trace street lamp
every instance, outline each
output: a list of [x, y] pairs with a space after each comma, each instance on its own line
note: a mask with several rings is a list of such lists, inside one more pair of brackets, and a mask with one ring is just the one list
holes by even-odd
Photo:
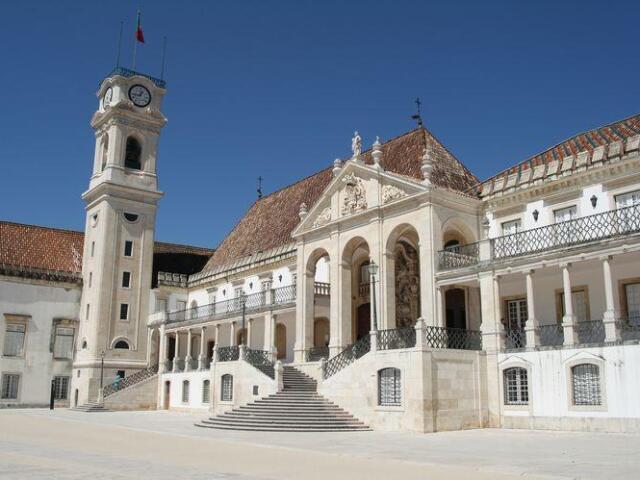
[[241, 329], [242, 334], [241, 338], [242, 342], [242, 345], [246, 345], [246, 340], [247, 334], [245, 325], [246, 303], [246, 294], [243, 292], [241, 296], [242, 308], [242, 331]]
[[98, 397], [101, 404], [103, 401], [103, 389], [104, 369], [104, 360], [105, 352], [104, 349], [101, 353], [101, 366], [100, 385], [100, 389]]
[[378, 271], [378, 267], [372, 260], [368, 267], [370, 276], [371, 290], [371, 294], [373, 314], [373, 330], [376, 331], [378, 330], [377, 321], [376, 298], [375, 294], [376, 290], [375, 285], [376, 281], [375, 277]]

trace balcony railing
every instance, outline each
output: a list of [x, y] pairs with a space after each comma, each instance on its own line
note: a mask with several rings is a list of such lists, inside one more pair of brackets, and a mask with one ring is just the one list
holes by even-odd
[[257, 350], [246, 348], [245, 355], [244, 359], [250, 364], [256, 368], [269, 377], [273, 379], [275, 378], [275, 374], [274, 363], [271, 361], [269, 352], [261, 350]]
[[640, 232], [640, 205], [635, 205], [592, 215], [583, 217], [500, 237], [491, 240], [492, 259], [510, 258], [537, 253], [557, 248], [564, 248], [587, 243], [596, 240], [614, 238], [634, 233]]
[[478, 350], [482, 350], [482, 334], [480, 331], [455, 328], [451, 328], [431, 326], [427, 326], [424, 332], [426, 346], [431, 348], [446, 349]]
[[337, 355], [330, 359], [324, 364], [322, 374], [324, 379], [328, 378], [352, 363], [370, 351], [371, 345], [369, 335], [366, 335], [353, 344], [347, 347]]
[[103, 397], [105, 398], [119, 391], [143, 381], [154, 376], [158, 371], [158, 367], [154, 366], [137, 372], [114, 383], [103, 387]]
[[605, 328], [602, 320], [596, 320], [594, 321], [582, 321], [576, 323], [576, 330], [579, 344], [597, 344], [604, 343], [605, 339]]
[[218, 362], [224, 362], [235, 361], [239, 360], [239, 346], [227, 346], [225, 347], [220, 347], [217, 349], [218, 355]]
[[146, 74], [141, 73], [124, 67], [115, 67], [109, 74], [107, 77], [118, 75], [129, 78], [135, 76], [141, 76], [146, 78], [153, 82], [157, 86], [161, 88], [165, 88], [166, 83], [163, 79], [159, 79]]
[[628, 318], [622, 319], [617, 322], [618, 330], [619, 328], [620, 337], [622, 341], [635, 340], [640, 340], [640, 316], [631, 316]]
[[445, 270], [465, 267], [477, 264], [479, 261], [479, 242], [469, 244], [460, 246], [458, 245], [447, 248], [438, 252], [438, 260], [439, 270]]
[[[172, 323], [190, 320], [198, 320], [218, 318], [229, 316], [242, 312], [243, 308], [246, 312], [260, 309], [268, 305], [267, 300], [267, 291], [262, 291], [257, 293], [226, 300], [178, 311], [170, 312], [167, 316], [167, 323]], [[284, 305], [295, 302], [296, 296], [296, 285], [292, 285], [274, 289], [271, 291], [272, 305]]]
[[415, 347], [416, 343], [416, 329], [413, 327], [406, 327], [397, 329], [381, 330], [377, 331], [377, 346], [378, 350], [389, 350], [409, 348]]
[[360, 283], [358, 287], [358, 291], [360, 298], [368, 298], [370, 294], [370, 283]]
[[564, 330], [561, 324], [552, 324], [550, 325], [542, 325], [538, 327], [538, 336], [539, 342], [541, 347], [551, 347], [562, 346], [564, 342]]
[[329, 296], [330, 294], [330, 285], [329, 283], [319, 282], [315, 282], [314, 287], [314, 294], [317, 296]]
[[329, 356], [329, 347], [313, 347], [306, 351], [306, 361], [310, 362], [319, 361], [323, 358], [328, 360]]
[[522, 349], [526, 348], [526, 331], [522, 328], [506, 328], [505, 331], [505, 346], [507, 350]]

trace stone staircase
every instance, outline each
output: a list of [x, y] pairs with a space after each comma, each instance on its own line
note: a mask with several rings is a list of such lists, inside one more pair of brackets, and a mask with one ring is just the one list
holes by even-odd
[[91, 401], [86, 403], [72, 408], [71, 410], [85, 412], [106, 412], [110, 411], [102, 404], [97, 401]]
[[195, 426], [228, 430], [299, 432], [326, 432], [371, 430], [367, 426], [339, 407], [317, 393], [317, 384], [315, 380], [291, 366], [285, 366], [283, 372], [284, 390], [279, 392], [198, 423]]

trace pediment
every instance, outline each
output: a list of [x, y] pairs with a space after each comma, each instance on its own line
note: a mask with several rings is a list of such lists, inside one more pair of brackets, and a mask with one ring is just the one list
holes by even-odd
[[397, 202], [427, 189], [419, 180], [385, 171], [378, 167], [367, 165], [354, 161], [348, 161], [338, 172], [313, 206], [308, 206], [308, 212], [301, 217], [301, 222], [293, 232], [294, 236], [361, 213], [390, 203]]

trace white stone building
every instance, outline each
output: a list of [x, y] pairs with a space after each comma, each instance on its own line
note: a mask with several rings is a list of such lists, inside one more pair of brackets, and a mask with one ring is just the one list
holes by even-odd
[[[622, 431], [640, 431], [640, 409], [638, 405], [640, 344], [640, 114], [578, 135], [482, 183], [426, 129], [420, 127], [362, 152], [360, 134], [354, 134], [351, 156], [314, 175], [257, 200], [227, 236], [198, 271], [152, 269], [153, 234], [158, 191], [155, 166], [157, 139], [165, 120], [159, 110], [165, 84], [152, 78], [121, 70], [109, 76], [99, 89], [100, 106], [91, 123], [96, 130], [96, 155], [89, 190], [82, 196], [88, 204], [81, 279], [76, 268], [68, 312], [55, 314], [78, 323], [80, 347], [76, 345], [71, 386], [79, 404], [101, 400], [110, 408], [150, 407], [195, 411], [212, 417], [200, 426], [265, 430], [283, 430], [371, 428], [425, 432], [486, 427]], [[125, 369], [128, 381], [100, 389], [101, 351], [112, 372]], [[3, 288], [0, 300], [7, 325], [21, 315]], [[20, 293], [28, 305], [36, 293], [26, 287]], [[12, 371], [3, 356], [2, 373]], [[123, 340], [129, 349], [115, 348]]]

